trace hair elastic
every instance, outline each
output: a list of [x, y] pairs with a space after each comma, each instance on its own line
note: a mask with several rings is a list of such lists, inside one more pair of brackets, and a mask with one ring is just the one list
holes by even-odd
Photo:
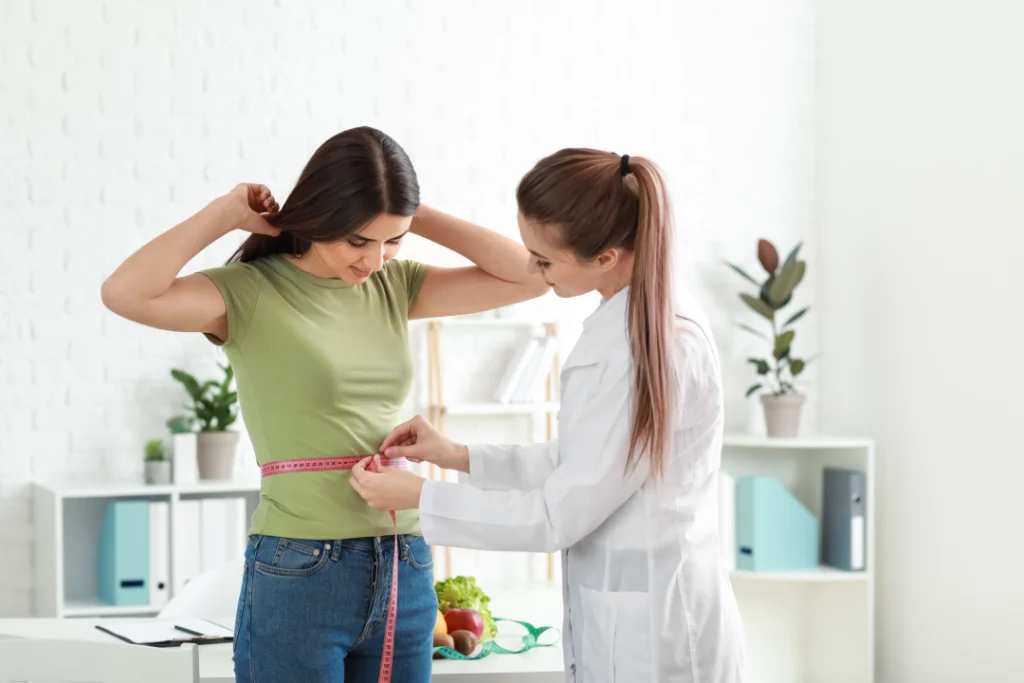
[[628, 154], [621, 157], [620, 168], [620, 172], [623, 177], [627, 175], [631, 172], [628, 164], [630, 157]]

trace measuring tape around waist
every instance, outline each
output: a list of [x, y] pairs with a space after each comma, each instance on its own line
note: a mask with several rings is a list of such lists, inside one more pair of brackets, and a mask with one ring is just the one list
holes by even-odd
[[[398, 593], [398, 572], [399, 552], [396, 515], [393, 509], [390, 514], [395, 532], [394, 536], [393, 553], [389, 600], [381, 665], [378, 683], [390, 683], [394, 654], [394, 640]], [[364, 458], [362, 455], [349, 457], [311, 458], [271, 462], [260, 467], [262, 477], [286, 473], [343, 470], [350, 470]], [[396, 459], [382, 458], [380, 460], [383, 467], [407, 469], [407, 462], [404, 458]], [[367, 468], [371, 471], [376, 471], [376, 464], [372, 460]]]

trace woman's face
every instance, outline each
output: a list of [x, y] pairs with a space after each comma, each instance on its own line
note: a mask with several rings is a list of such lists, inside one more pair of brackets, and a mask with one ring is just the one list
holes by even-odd
[[312, 244], [311, 250], [327, 265], [331, 272], [347, 283], [355, 285], [362, 284], [375, 272], [381, 270], [384, 264], [397, 256], [402, 241], [411, 226], [412, 217], [381, 214], [359, 232], [348, 236], [337, 242]]
[[527, 270], [532, 274], [539, 273], [558, 297], [567, 298], [579, 296], [598, 289], [603, 285], [607, 277], [608, 267], [600, 257], [592, 263], [580, 262], [573, 253], [556, 245], [550, 238], [554, 230], [529, 221], [519, 214], [518, 219], [522, 242], [530, 252]]

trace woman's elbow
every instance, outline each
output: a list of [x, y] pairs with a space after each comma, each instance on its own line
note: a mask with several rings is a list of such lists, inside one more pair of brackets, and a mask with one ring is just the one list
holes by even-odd
[[133, 296], [130, 288], [124, 286], [115, 276], [111, 276], [104, 281], [101, 287], [100, 294], [102, 303], [105, 308], [118, 315], [124, 317], [129, 317], [131, 311], [136, 307], [137, 297]]
[[525, 301], [537, 298], [547, 294], [550, 288], [547, 284], [541, 277], [534, 275], [528, 275], [526, 279], [519, 284]]
[[117, 313], [121, 304], [122, 296], [120, 292], [120, 288], [117, 283], [112, 277], [108, 277], [103, 283], [100, 290], [101, 301], [105, 307], [113, 312]]

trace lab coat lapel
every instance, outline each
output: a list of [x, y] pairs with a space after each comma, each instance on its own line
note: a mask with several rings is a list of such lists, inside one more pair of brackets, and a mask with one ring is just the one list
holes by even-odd
[[581, 336], [563, 364], [563, 375], [572, 369], [577, 367], [596, 364], [607, 358], [610, 350], [626, 337], [626, 320], [629, 288], [625, 287], [607, 300], [603, 301], [593, 313], [585, 319]]

